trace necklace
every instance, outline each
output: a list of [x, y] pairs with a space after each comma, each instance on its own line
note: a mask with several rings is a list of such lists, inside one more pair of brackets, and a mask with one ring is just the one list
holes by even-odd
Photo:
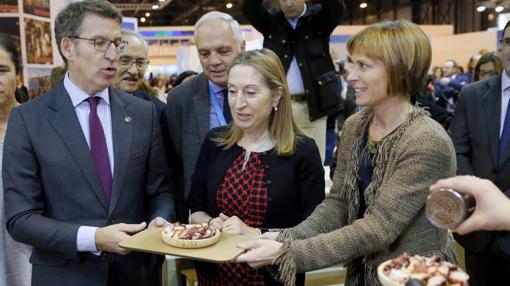
[[269, 134], [267, 131], [265, 134], [258, 139], [256, 144], [253, 145], [253, 148], [248, 148], [247, 144], [243, 144], [243, 148], [245, 149], [245, 154], [243, 160], [242, 170], [243, 172], [247, 164], [252, 153], [253, 152], [259, 153], [258, 152], [263, 150], [267, 150], [273, 147], [274, 146], [273, 142], [269, 139]]

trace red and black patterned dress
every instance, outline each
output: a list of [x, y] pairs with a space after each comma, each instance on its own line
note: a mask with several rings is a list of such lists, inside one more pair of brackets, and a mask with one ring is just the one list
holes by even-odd
[[[236, 215], [247, 224], [252, 227], [261, 227], [263, 223], [264, 218], [267, 208], [268, 190], [266, 185], [264, 164], [260, 153], [252, 152], [243, 171], [242, 169], [244, 160], [246, 153], [245, 149], [241, 153], [234, 161], [227, 171], [224, 179], [217, 193], [217, 203], [218, 211], [223, 213], [228, 216]], [[263, 272], [252, 268], [245, 263], [226, 263], [222, 264], [202, 263], [196, 263], [196, 269], [200, 286], [205, 285], [216, 285], [220, 286], [229, 285], [264, 285], [264, 277]]]

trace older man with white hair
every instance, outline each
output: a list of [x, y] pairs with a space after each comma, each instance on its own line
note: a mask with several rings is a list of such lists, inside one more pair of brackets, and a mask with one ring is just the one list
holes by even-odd
[[179, 220], [186, 221], [188, 216], [188, 207], [183, 203], [189, 192], [191, 179], [200, 150], [200, 146], [210, 129], [225, 125], [232, 119], [227, 98], [227, 85], [228, 68], [235, 57], [245, 50], [245, 44], [240, 26], [230, 15], [214, 11], [206, 14], [199, 19], [194, 28], [195, 36], [195, 42], [203, 72], [178, 86], [170, 92], [167, 102], [167, 116], [169, 132], [173, 147], [180, 161], [179, 167], [182, 172], [181, 181], [183, 189], [179, 192], [176, 205]]

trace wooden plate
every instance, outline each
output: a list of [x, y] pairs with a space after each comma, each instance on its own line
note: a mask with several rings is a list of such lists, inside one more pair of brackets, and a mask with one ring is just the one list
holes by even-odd
[[120, 242], [120, 246], [130, 250], [160, 254], [165, 254], [182, 257], [194, 260], [198, 260], [212, 262], [227, 262], [234, 261], [237, 256], [245, 252], [245, 250], [237, 247], [238, 243], [251, 240], [254, 238], [253, 236], [230, 234], [220, 232], [220, 237], [218, 242], [207, 247], [192, 249], [180, 248], [169, 245], [163, 241], [161, 237], [162, 227], [152, 227], [131, 236], [125, 240]]
[[211, 228], [215, 230], [215, 235], [209, 238], [203, 239], [192, 240], [186, 239], [175, 239], [165, 234], [164, 228], [161, 233], [161, 237], [163, 241], [169, 245], [180, 248], [193, 249], [197, 248], [201, 248], [210, 246], [214, 244], [219, 240], [221, 233], [219, 229], [212, 227]]

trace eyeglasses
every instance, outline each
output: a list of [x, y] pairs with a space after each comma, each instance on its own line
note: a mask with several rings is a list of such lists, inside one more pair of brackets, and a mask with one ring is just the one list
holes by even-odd
[[143, 58], [135, 58], [125, 57], [121, 57], [119, 60], [119, 66], [122, 68], [130, 68], [133, 63], [135, 63], [136, 68], [141, 69], [143, 69], [147, 67], [147, 65], [151, 62], [147, 59]]
[[71, 37], [69, 38], [84, 40], [92, 41], [96, 50], [100, 52], [106, 52], [111, 46], [113, 42], [113, 44], [118, 52], [124, 52], [127, 47], [128, 43], [129, 42], [118, 39], [114, 40], [113, 41], [106, 38], [101, 37], [95, 38], [86, 38], [75, 36], [76, 37]]

